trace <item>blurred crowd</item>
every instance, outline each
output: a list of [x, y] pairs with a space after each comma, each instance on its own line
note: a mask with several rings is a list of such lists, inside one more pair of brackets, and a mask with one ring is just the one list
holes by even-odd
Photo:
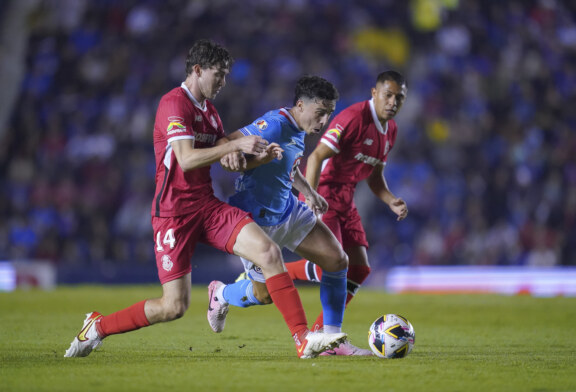
[[[393, 192], [407, 201], [410, 212], [406, 220], [397, 223], [392, 213], [361, 184], [356, 197], [371, 244], [369, 255], [373, 268], [382, 270], [399, 265], [510, 265], [547, 266], [576, 264], [576, 22], [576, 2], [554, 0], [460, 0], [347, 0], [335, 2], [326, 0], [124, 0], [41, 0], [29, 17], [25, 78], [6, 131], [0, 133], [0, 259], [48, 259], [64, 269], [155, 265], [149, 212], [154, 189], [153, 123], [158, 99], [184, 79], [184, 61], [188, 49], [197, 38], [210, 38], [228, 47], [236, 60], [226, 86], [214, 101], [227, 131], [234, 131], [269, 109], [291, 105], [294, 83], [301, 74], [318, 74], [334, 82], [342, 95], [336, 111], [368, 97], [378, 72], [396, 68], [408, 79], [408, 99], [398, 118], [399, 136], [384, 173]], [[226, 199], [233, 190], [233, 177], [216, 166], [212, 170], [218, 195]], [[200, 248], [195, 263], [218, 256]], [[308, 140], [309, 150], [317, 140]]]

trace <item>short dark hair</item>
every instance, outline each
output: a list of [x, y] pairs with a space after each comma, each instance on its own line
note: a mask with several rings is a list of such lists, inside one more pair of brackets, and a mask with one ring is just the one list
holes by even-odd
[[392, 81], [396, 82], [399, 86], [406, 85], [407, 88], [407, 84], [406, 80], [403, 75], [398, 72], [391, 70], [386, 70], [388, 71], [381, 72], [378, 76], [376, 82], [376, 84], [380, 83], [384, 83], [386, 81]]
[[309, 75], [305, 75], [298, 80], [295, 88], [294, 105], [303, 97], [311, 98], [318, 98], [322, 100], [338, 100], [339, 94], [336, 88], [332, 83], [321, 77]]
[[193, 66], [197, 64], [201, 66], [204, 69], [209, 68], [214, 66], [218, 66], [230, 69], [234, 61], [233, 57], [230, 54], [227, 49], [212, 41], [204, 39], [196, 41], [189, 51], [186, 60], [186, 76], [191, 75]]

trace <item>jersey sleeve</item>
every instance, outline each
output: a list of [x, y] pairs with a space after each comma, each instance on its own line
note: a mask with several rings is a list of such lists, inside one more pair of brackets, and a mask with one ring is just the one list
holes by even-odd
[[277, 136], [281, 129], [281, 125], [279, 121], [273, 118], [264, 116], [259, 118], [250, 124], [244, 127], [239, 130], [244, 136], [248, 136], [253, 135], [260, 136], [270, 142], [277, 140]]
[[350, 133], [350, 129], [354, 119], [354, 117], [350, 116], [344, 111], [334, 118], [325, 132], [320, 141], [320, 143], [324, 144], [337, 153], [340, 153], [341, 149], [342, 142], [346, 137], [347, 134]]
[[189, 139], [195, 140], [195, 136], [193, 128], [190, 122], [190, 116], [186, 114], [187, 110], [183, 101], [177, 97], [170, 97], [161, 101], [158, 111], [158, 119], [161, 129], [165, 129], [167, 141], [168, 144], [176, 140]]

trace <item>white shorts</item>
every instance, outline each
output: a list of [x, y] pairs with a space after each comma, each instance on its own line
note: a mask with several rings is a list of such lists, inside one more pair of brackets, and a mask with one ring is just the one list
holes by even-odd
[[[287, 220], [281, 224], [273, 226], [263, 226], [261, 227], [268, 235], [281, 249], [286, 248], [291, 251], [295, 250], [314, 227], [317, 219], [315, 215], [304, 202], [298, 201]], [[247, 259], [241, 258], [246, 272], [248, 276], [251, 280], [264, 283], [265, 279], [260, 268]]]

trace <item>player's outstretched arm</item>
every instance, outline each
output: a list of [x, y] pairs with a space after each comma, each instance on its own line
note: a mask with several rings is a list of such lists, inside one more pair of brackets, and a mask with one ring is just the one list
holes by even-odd
[[320, 174], [323, 161], [337, 154], [336, 152], [324, 144], [320, 142], [315, 149], [308, 158], [307, 162], [306, 171], [306, 179], [307, 181], [313, 189], [317, 189], [319, 181]]
[[230, 153], [237, 152], [241, 152], [249, 154], [259, 154], [266, 151], [267, 141], [258, 136], [248, 136], [231, 141], [226, 138], [219, 139], [215, 147], [203, 148], [194, 148], [194, 142], [188, 139], [173, 141], [171, 145], [178, 162], [184, 172], [198, 168], [210, 165], [219, 160], [224, 156]]
[[[252, 154], [247, 156], [238, 154], [229, 154], [223, 157], [220, 162], [224, 169], [230, 171], [245, 171], [267, 163], [275, 159], [281, 160], [283, 156], [282, 153], [285, 151], [276, 143], [269, 143], [261, 154]], [[236, 131], [228, 135], [228, 139], [234, 141], [247, 137], [239, 131]]]
[[321, 215], [325, 213], [328, 209], [328, 204], [326, 200], [311, 187], [311, 186], [298, 168], [295, 169], [293, 187], [305, 196], [306, 203], [313, 212], [317, 215]]
[[407, 217], [408, 211], [407, 206], [404, 200], [398, 198], [390, 191], [383, 173], [384, 165], [380, 163], [380, 165], [375, 166], [367, 180], [369, 187], [376, 196], [389, 206], [389, 207], [397, 216], [398, 221], [402, 220]]
[[231, 153], [226, 155], [219, 160], [223, 168], [228, 171], [237, 172], [248, 170], [267, 163], [275, 159], [281, 160], [283, 155], [284, 150], [276, 143], [272, 143], [268, 145], [263, 153], [256, 155], [245, 155], [240, 152]]

